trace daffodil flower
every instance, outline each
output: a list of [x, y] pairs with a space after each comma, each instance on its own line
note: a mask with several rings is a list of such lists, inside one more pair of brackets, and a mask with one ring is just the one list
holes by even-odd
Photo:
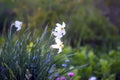
[[51, 45], [51, 48], [58, 49], [59, 49], [58, 52], [58, 53], [62, 52], [62, 48], [64, 47], [63, 42], [61, 42], [61, 40], [56, 38], [55, 40], [56, 44]]
[[60, 39], [64, 36], [62, 34], [55, 31], [52, 31], [52, 33], [56, 38]]
[[62, 25], [58, 23], [56, 23], [56, 27], [57, 26], [55, 29], [55, 31], [62, 35], [65, 35], [66, 34], [65, 29], [66, 24], [63, 22]]
[[64, 29], [66, 24], [63, 22], [62, 25], [58, 23], [56, 23], [56, 27], [57, 26], [53, 32], [52, 30], [52, 33], [55, 37], [60, 38], [64, 36], [66, 34], [65, 29]]
[[65, 29], [64, 29], [66, 25], [64, 22], [62, 24], [56, 23], [56, 27], [57, 26], [52, 32], [52, 33], [55, 37], [55, 41], [56, 43], [52, 45], [51, 44], [51, 48], [58, 49], [58, 53], [62, 52], [62, 48], [64, 47], [63, 42], [62, 43], [61, 39], [66, 33]]
[[18, 29], [16, 29], [17, 31], [21, 30], [21, 27], [23, 23], [20, 21], [15, 21], [15, 22], [11, 24], [11, 28], [13, 25]]
[[21, 21], [15, 21], [15, 23], [14, 24], [17, 29], [18, 32], [21, 28], [22, 24], [22, 22]]

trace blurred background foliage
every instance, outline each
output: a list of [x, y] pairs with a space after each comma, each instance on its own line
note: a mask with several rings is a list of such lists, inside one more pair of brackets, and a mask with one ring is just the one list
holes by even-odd
[[[120, 25], [117, 25], [118, 20], [119, 22], [119, 17], [115, 17], [118, 19], [111, 20], [111, 15], [113, 16], [115, 15], [110, 12], [112, 10], [111, 7], [111, 6], [115, 6], [116, 8], [116, 4], [119, 4], [119, 1], [105, 0], [107, 1], [101, 0], [58, 0], [34, 0], [36, 1], [30, 0], [1, 0], [0, 3], [0, 12], [2, 15], [2, 12], [7, 12], [8, 15], [12, 13], [15, 13], [12, 15], [17, 15], [15, 18], [23, 21], [25, 25], [24, 29], [25, 28], [29, 27], [32, 29], [30, 30], [37, 29], [34, 31], [38, 31], [38, 35], [43, 31], [46, 25], [48, 25], [49, 28], [48, 31], [51, 31], [51, 28], [54, 27], [56, 22], [60, 22], [65, 21], [67, 24], [67, 30], [66, 43], [70, 44], [73, 48], [74, 47], [82, 45], [89, 45], [93, 47], [100, 46], [102, 47], [103, 46], [107, 47], [112, 46], [109, 48], [114, 48], [117, 46], [118, 46], [120, 38], [119, 36], [120, 30]], [[115, 10], [114, 10], [113, 13], [117, 11]]]
[[[120, 56], [119, 51], [111, 50], [107, 53], [103, 52], [99, 52], [101, 53], [99, 55], [98, 52], [94, 52], [92, 48], [87, 46], [86, 47], [84, 46], [85, 47], [80, 47], [80, 48], [76, 50], [77, 49], [71, 49], [70, 47], [66, 47], [63, 52], [70, 55], [74, 55], [73, 56], [69, 56], [68, 58], [73, 65], [76, 66], [87, 64], [88, 64], [88, 66], [84, 68], [80, 69], [78, 68], [76, 72], [78, 74], [76, 75], [74, 80], [89, 80], [87, 79], [91, 76], [97, 76], [97, 80], [119, 80], [120, 78], [119, 79], [120, 73], [120, 67], [119, 69], [120, 63], [120, 59], [119, 61]], [[76, 77], [79, 77], [79, 79], [76, 79]]]

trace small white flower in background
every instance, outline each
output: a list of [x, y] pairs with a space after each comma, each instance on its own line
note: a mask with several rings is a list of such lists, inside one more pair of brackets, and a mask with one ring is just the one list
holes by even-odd
[[94, 76], [93, 76], [88, 79], [89, 80], [96, 80], [98, 79]]
[[22, 24], [22, 22], [21, 21], [15, 21], [15, 23], [14, 24], [17, 29], [18, 32], [21, 28]]
[[20, 21], [15, 21], [15, 22], [11, 24], [11, 28], [13, 25], [17, 28], [17, 31], [21, 30], [21, 27], [23, 23]]

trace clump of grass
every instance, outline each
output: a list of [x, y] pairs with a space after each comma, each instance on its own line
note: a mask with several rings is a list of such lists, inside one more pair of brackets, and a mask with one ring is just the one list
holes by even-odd
[[7, 38], [4, 38], [4, 41], [0, 48], [0, 80], [27, 80], [48, 80], [50, 74], [48, 74], [49, 71], [54, 63], [54, 59], [57, 54], [52, 53], [52, 52], [49, 47], [50, 45], [50, 37], [49, 40], [45, 40], [44, 38], [46, 34], [47, 29], [45, 29], [45, 30], [41, 36], [42, 37], [36, 36], [38, 37], [33, 37], [35, 36], [35, 32], [32, 33], [28, 30], [24, 31], [21, 36], [20, 36], [16, 38], [15, 34], [11, 34], [11, 30], [9, 33]]
[[1, 46], [0, 51], [0, 79], [3, 80], [26, 80], [24, 79], [31, 80], [48, 80], [49, 76], [48, 72], [53, 64], [54, 64], [54, 58], [56, 54], [52, 53], [48, 47], [46, 42], [48, 41], [43, 39], [44, 36], [45, 38], [46, 29], [45, 31], [40, 38], [39, 37], [35, 38], [34, 35], [36, 33], [30, 33], [29, 31], [25, 31], [21, 36], [16, 39], [15, 35], [8, 35], [8, 38], [5, 38], [4, 42]]

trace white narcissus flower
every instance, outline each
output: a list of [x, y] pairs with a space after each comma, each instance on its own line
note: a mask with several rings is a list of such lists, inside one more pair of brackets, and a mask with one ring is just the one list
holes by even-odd
[[52, 33], [56, 38], [60, 39], [64, 36], [62, 34], [55, 31], [52, 31]]
[[64, 47], [63, 42], [59, 39], [55, 38], [55, 40], [56, 44], [51, 45], [51, 48], [58, 49], [59, 49], [58, 52], [58, 53], [62, 52], [62, 48]]
[[55, 32], [60, 33], [58, 34], [65, 35], [66, 34], [65, 27], [66, 25], [63, 21], [62, 25], [58, 23], [56, 23], [57, 28], [56, 26], [55, 31]]
[[20, 30], [23, 23], [20, 21], [15, 21], [14, 24], [17, 29], [18, 32]]
[[52, 33], [55, 37], [55, 41], [56, 43], [52, 45], [51, 44], [51, 48], [58, 49], [58, 53], [62, 52], [62, 48], [64, 47], [63, 42], [62, 43], [61, 38], [66, 34], [65, 27], [66, 25], [63, 21], [62, 25], [58, 23], [56, 23], [56, 27], [57, 26], [54, 30], [53, 32], [52, 30]]

